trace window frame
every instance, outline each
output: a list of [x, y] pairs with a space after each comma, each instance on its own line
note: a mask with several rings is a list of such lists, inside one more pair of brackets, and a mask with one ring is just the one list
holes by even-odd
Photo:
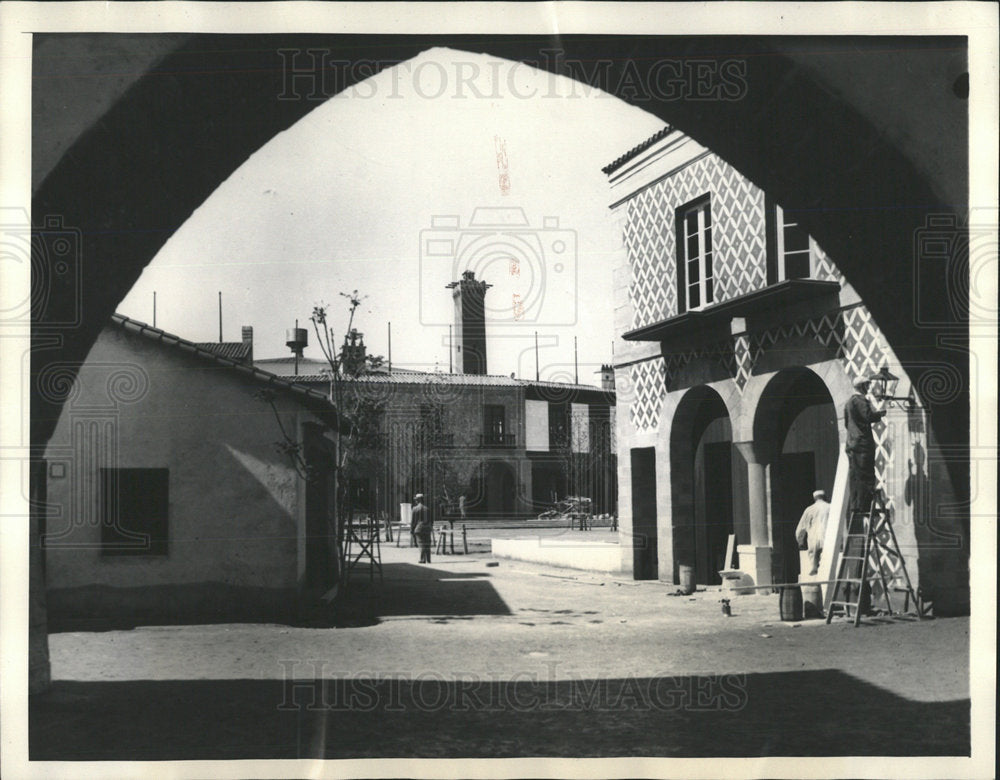
[[[504, 438], [507, 434], [506, 409], [505, 405], [501, 404], [483, 404], [483, 418], [484, 440], [491, 442], [503, 442]], [[499, 426], [494, 424], [499, 422]]]
[[[711, 207], [711, 194], [707, 193], [678, 207], [675, 211], [675, 229], [678, 288], [678, 303], [679, 313], [690, 311], [699, 311], [716, 303], [714, 267], [715, 248], [713, 239], [714, 225]], [[688, 256], [687, 216], [693, 212], [698, 213], [698, 231], [691, 236], [698, 235], [699, 252], [697, 263], [699, 274], [697, 285], [699, 303], [695, 306], [691, 305], [690, 291], [696, 286], [689, 281], [688, 266], [692, 261]]]
[[[772, 211], [774, 222], [775, 250], [775, 274], [777, 283], [791, 279], [815, 279], [817, 259], [816, 245], [811, 235], [797, 222], [786, 222], [784, 209], [778, 204], [774, 202]], [[785, 228], [789, 226], [795, 227], [805, 233], [808, 244], [807, 249], [786, 251], [785, 246]], [[787, 255], [791, 254], [800, 255], [808, 253], [808, 273], [804, 276], [789, 277], [787, 273]]]

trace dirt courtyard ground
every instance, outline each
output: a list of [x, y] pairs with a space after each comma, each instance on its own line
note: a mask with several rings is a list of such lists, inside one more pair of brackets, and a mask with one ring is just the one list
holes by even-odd
[[247, 624], [141, 627], [128, 631], [60, 633], [50, 636], [54, 688], [32, 701], [30, 729], [32, 759], [118, 759], [378, 757], [875, 755], [967, 755], [969, 751], [969, 625], [965, 618], [826, 624], [821, 620], [783, 623], [776, 595], [734, 597], [732, 618], [723, 616], [717, 588], [677, 597], [669, 583], [636, 581], [507, 561], [489, 567], [490, 555], [436, 556], [430, 566], [417, 565], [417, 550], [383, 547], [384, 583], [374, 589], [357, 576], [348, 610], [334, 623], [320, 615], [300, 626]]

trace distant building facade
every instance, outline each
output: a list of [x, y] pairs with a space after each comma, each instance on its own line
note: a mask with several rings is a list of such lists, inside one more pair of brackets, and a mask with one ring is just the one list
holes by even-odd
[[[487, 374], [484, 296], [490, 286], [467, 271], [460, 280], [448, 286], [453, 292], [455, 319], [452, 348], [454, 373], [426, 372], [400, 367], [398, 363], [344, 379], [348, 404], [364, 399], [382, 405], [381, 437], [364, 470], [352, 477], [355, 504], [359, 509], [396, 515], [399, 503], [411, 501], [414, 492], [425, 492], [438, 510], [457, 514], [458, 497], [463, 494], [468, 519], [522, 520], [539, 514], [570, 494], [591, 498], [595, 513], [617, 513], [617, 468], [614, 433], [615, 426], [614, 381], [610, 367], [605, 367], [601, 386], [528, 380]], [[256, 365], [316, 390], [329, 392], [330, 380], [322, 361], [299, 359], [299, 375], [289, 376], [296, 364], [293, 358], [257, 360]], [[349, 347], [360, 351], [354, 362], [364, 361], [364, 338], [358, 333]]]
[[[889, 499], [909, 573], [939, 614], [968, 610], [968, 518], [952, 510], [956, 495], [920, 404], [920, 396], [866, 306], [823, 249], [798, 225], [795, 213], [777, 203], [719, 157], [669, 126], [606, 167], [612, 198], [611, 210], [624, 242], [614, 275], [621, 534], [624, 569], [639, 579], [658, 578], [677, 583], [680, 567], [692, 567], [698, 583], [718, 583], [729, 535], [735, 534], [739, 567], [761, 584], [796, 581], [800, 573], [794, 529], [815, 488], [826, 490], [837, 510], [846, 480], [842, 411], [855, 379], [887, 367], [900, 378], [897, 396], [914, 390], [916, 410], [893, 409], [876, 428], [877, 478]], [[832, 550], [825, 550], [822, 569], [828, 569]]]

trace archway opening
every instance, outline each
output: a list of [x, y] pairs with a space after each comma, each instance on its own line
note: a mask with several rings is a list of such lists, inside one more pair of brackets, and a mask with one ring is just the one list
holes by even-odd
[[829, 390], [815, 373], [803, 367], [779, 371], [765, 389], [757, 408], [754, 421], [754, 438], [769, 456], [770, 528], [772, 547], [772, 576], [775, 582], [796, 582], [800, 573], [800, 557], [794, 531], [804, 509], [812, 503], [813, 490], [822, 489], [831, 498], [836, 471], [839, 445], [837, 413]]
[[673, 499], [672, 504], [675, 577], [679, 577], [680, 566], [693, 567], [696, 583], [708, 585], [721, 583], [719, 572], [730, 564], [725, 560], [729, 536], [734, 533], [732, 427], [728, 410], [723, 400], [715, 390], [702, 386], [688, 392], [677, 407], [671, 432], [670, 475]]
[[470, 506], [471, 514], [487, 517], [494, 520], [509, 519], [513, 518], [517, 480], [514, 466], [509, 462], [497, 460], [489, 460], [481, 464], [479, 482], [474, 498]]

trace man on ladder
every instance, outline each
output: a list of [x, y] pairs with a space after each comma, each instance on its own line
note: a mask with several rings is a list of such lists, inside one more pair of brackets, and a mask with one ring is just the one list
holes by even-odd
[[845, 448], [849, 462], [848, 478], [850, 495], [848, 509], [849, 517], [853, 518], [856, 513], [869, 511], [876, 484], [875, 469], [875, 443], [871, 425], [886, 415], [886, 410], [875, 410], [867, 396], [871, 380], [862, 376], [854, 382], [855, 392], [846, 403], [844, 409], [844, 422], [847, 432], [847, 442]]
[[[920, 611], [891, 523], [884, 495], [876, 488], [875, 465], [875, 444], [871, 426], [886, 415], [886, 411], [874, 409], [867, 396], [871, 381], [863, 377], [854, 382], [855, 392], [844, 406], [844, 422], [847, 433], [846, 451], [849, 463], [848, 479], [849, 485], [848, 522], [833, 595], [827, 617], [828, 624], [835, 611], [842, 612], [858, 625], [861, 614], [867, 613], [871, 606], [871, 582], [878, 582], [888, 611], [893, 612], [890, 593], [894, 591], [905, 591], [907, 607], [911, 599]], [[905, 587], [894, 587], [891, 583], [898, 580], [905, 582]]]
[[[848, 474], [849, 492], [847, 534], [852, 535], [865, 533], [864, 518], [871, 508], [876, 486], [875, 463], [876, 448], [871, 425], [886, 415], [886, 410], [876, 410], [867, 397], [871, 383], [869, 378], [861, 376], [853, 382], [855, 391], [844, 406], [844, 423], [847, 434], [846, 450], [849, 466]], [[870, 605], [870, 588], [865, 581], [858, 584], [860, 591], [857, 595], [858, 610], [867, 612]], [[845, 584], [848, 600], [850, 596], [851, 584]], [[863, 567], [859, 565], [856, 576], [862, 577]], [[850, 549], [855, 555], [862, 551]]]

